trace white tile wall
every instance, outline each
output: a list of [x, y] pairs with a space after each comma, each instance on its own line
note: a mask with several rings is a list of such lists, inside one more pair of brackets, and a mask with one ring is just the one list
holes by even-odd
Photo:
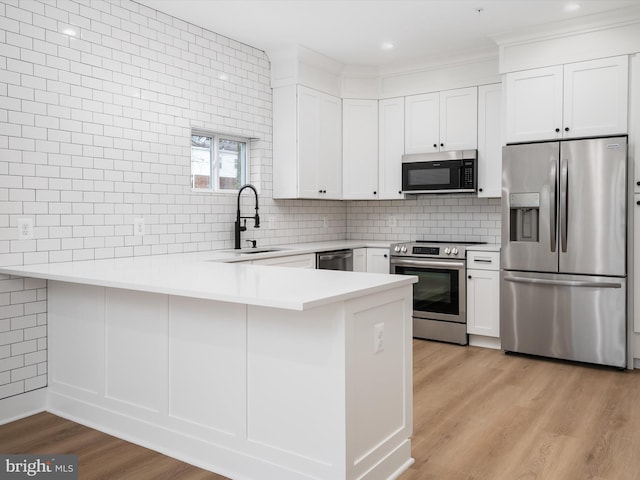
[[347, 220], [349, 239], [364, 239], [398, 241], [409, 241], [418, 239], [435, 240], [483, 241], [489, 243], [500, 244], [501, 226], [500, 199], [483, 199], [466, 194], [420, 195], [408, 200], [386, 201], [357, 201], [349, 202]]
[[37, 279], [0, 275], [0, 399], [44, 387], [47, 382], [47, 348], [46, 281]]

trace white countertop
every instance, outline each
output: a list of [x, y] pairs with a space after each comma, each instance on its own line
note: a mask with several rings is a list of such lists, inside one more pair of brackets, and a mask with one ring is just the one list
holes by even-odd
[[501, 248], [501, 244], [482, 244], [478, 245], [473, 245], [466, 247], [467, 252], [468, 251], [485, 251], [500, 252]]
[[389, 242], [341, 241], [278, 246], [287, 250], [258, 254], [244, 255], [236, 251], [226, 250], [150, 256], [5, 267], [0, 267], [0, 273], [76, 283], [238, 303], [294, 310], [302, 310], [414, 283], [417, 279], [413, 276], [303, 269], [245, 264], [234, 264], [233, 262], [269, 257], [302, 254], [344, 248], [375, 247], [389, 247]]

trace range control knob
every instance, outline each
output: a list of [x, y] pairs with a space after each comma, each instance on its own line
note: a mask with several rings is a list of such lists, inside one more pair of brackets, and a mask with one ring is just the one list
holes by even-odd
[[453, 249], [452, 247], [451, 253], [456, 256], [457, 256], [459, 252], [458, 253], [458, 249], [454, 247]]
[[399, 245], [397, 245], [394, 247], [394, 251], [397, 253], [399, 253], [401, 249]]
[[401, 252], [404, 253], [408, 252], [407, 251], [407, 247], [406, 246], [402, 246], [401, 248]]
[[444, 250], [444, 252], [446, 255], [450, 255], [451, 253], [451, 249], [448, 247], [447, 246]]

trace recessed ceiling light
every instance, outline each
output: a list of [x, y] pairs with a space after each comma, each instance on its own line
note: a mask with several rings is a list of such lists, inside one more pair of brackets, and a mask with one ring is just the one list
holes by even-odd
[[383, 42], [380, 47], [381, 47], [382, 50], [391, 50], [394, 48], [394, 44], [391, 42]]
[[578, 3], [573, 2], [565, 5], [564, 10], [568, 12], [573, 12], [579, 10], [581, 7], [582, 6]]

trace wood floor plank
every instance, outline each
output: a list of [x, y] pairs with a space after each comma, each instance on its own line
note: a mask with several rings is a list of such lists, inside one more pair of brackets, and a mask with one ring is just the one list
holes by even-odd
[[[418, 340], [414, 340], [414, 435], [412, 441], [412, 452], [416, 462], [399, 480], [638, 480], [640, 476], [640, 371], [625, 371], [515, 355], [506, 355], [499, 351]], [[224, 480], [221, 476], [47, 413], [42, 413], [0, 427], [0, 453], [79, 454], [80, 478], [84, 480], [130, 479], [141, 480]]]

